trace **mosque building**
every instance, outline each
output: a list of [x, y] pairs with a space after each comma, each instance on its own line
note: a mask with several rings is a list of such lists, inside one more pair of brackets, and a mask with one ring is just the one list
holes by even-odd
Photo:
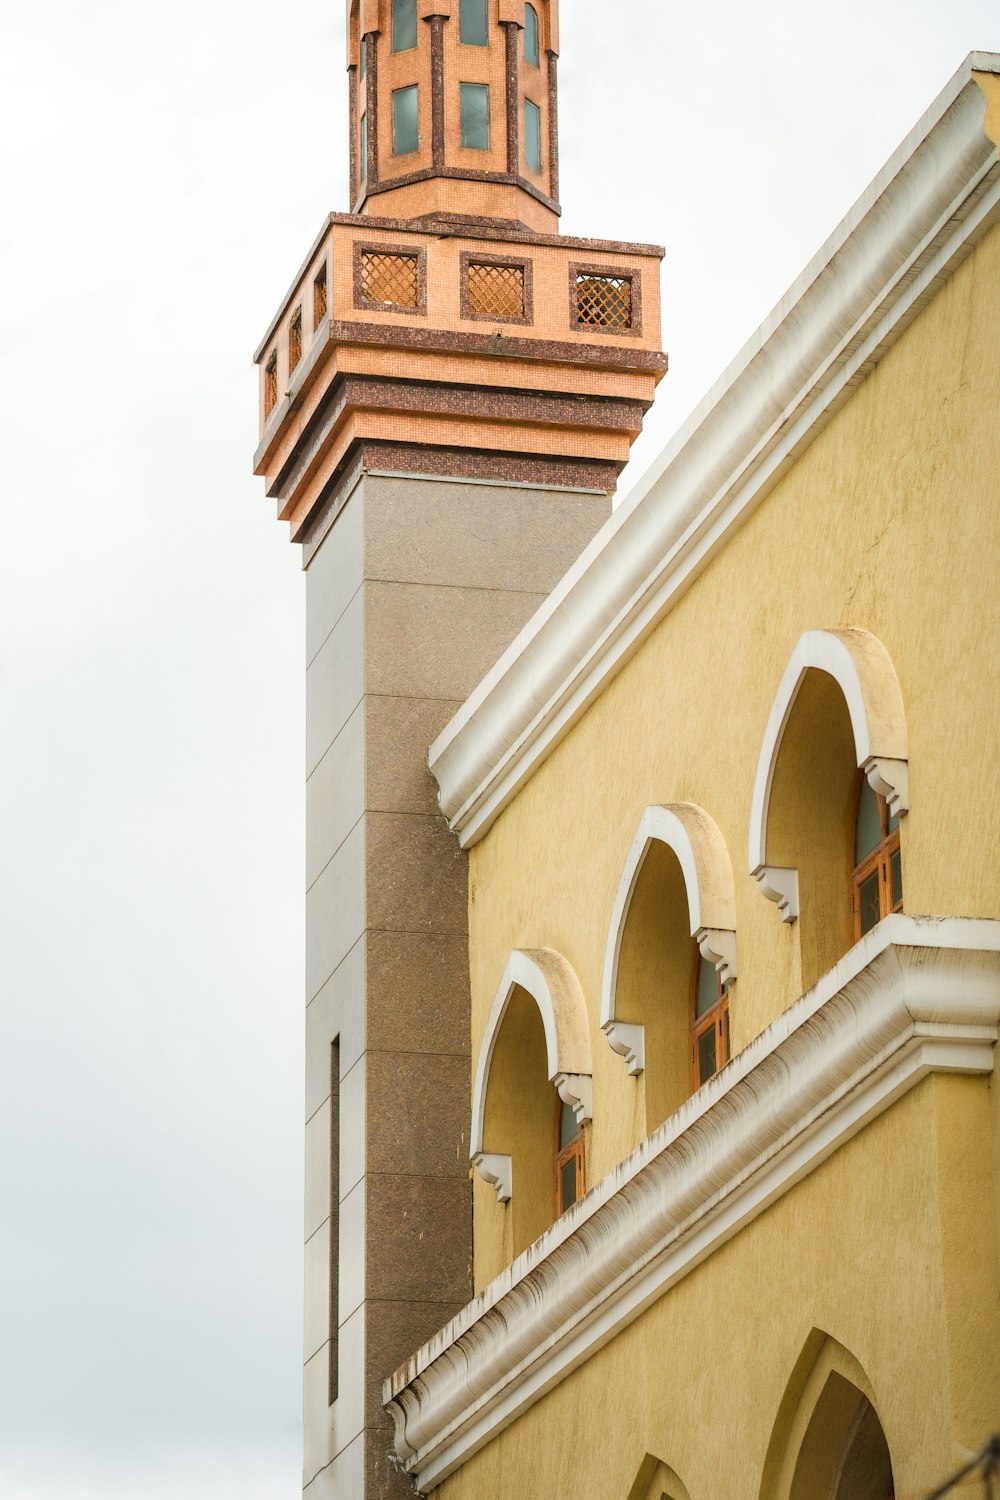
[[918, 1500], [974, 1458], [1000, 1427], [1000, 1110], [993, 1067], [1000, 1015], [1000, 801], [997, 781], [1000, 497], [1000, 56], [973, 53], [626, 501], [612, 511], [612, 493], [662, 377], [659, 246], [559, 236], [558, 0], [347, 0], [351, 212], [330, 214], [258, 348], [261, 436], [254, 467], [302, 550], [307, 600], [305, 1495], [310, 1500], [566, 1500]]

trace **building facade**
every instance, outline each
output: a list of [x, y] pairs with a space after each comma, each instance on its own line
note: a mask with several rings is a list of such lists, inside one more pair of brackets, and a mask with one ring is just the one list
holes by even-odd
[[[611, 474], [545, 466], [622, 462], [604, 446], [617, 403], [647, 405], [660, 371], [654, 248], [562, 242], [537, 215], [556, 211], [555, 16], [548, 8], [491, 2], [350, 9], [355, 213], [331, 220], [261, 346], [262, 472], [305, 552], [310, 609], [307, 1494], [439, 1493], [446, 1500], [582, 1494], [601, 1500], [893, 1500], [928, 1495], [1000, 1430], [1000, 1111], [994, 1066], [1000, 1011], [996, 655], [1000, 602], [989, 578], [1000, 540], [1000, 57], [974, 53], [625, 504], [607, 517]], [[554, 289], [512, 333], [466, 333], [471, 266], [526, 263]], [[415, 258], [413, 306], [371, 303], [363, 257]], [[322, 268], [331, 303], [293, 364], [295, 322]], [[560, 427], [541, 415], [554, 392], [588, 397]], [[406, 170], [381, 133], [388, 117], [417, 148]], [[411, 211], [410, 222], [374, 218], [378, 197]], [[491, 195], [476, 232], [458, 205]]]

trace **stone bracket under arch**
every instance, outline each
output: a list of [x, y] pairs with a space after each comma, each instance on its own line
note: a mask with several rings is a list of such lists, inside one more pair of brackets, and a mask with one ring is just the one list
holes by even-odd
[[703, 809], [690, 802], [646, 807], [631, 845], [616, 894], [606, 949], [601, 1002], [601, 1028], [613, 1050], [625, 1059], [630, 1076], [637, 1076], [644, 1071], [644, 1025], [618, 1017], [616, 997], [620, 952], [631, 901], [650, 847], [658, 841], [671, 849], [680, 863], [687, 896], [690, 932], [706, 961], [714, 964], [725, 984], [736, 978], [735, 901], [731, 864], [725, 842], [715, 822]]
[[892, 815], [903, 817], [909, 810], [907, 737], [902, 697], [895, 669], [886, 649], [874, 635], [861, 629], [807, 631], [798, 641], [784, 673], [769, 716], [759, 756], [751, 809], [749, 869], [763, 895], [778, 906], [783, 922], [794, 922], [799, 914], [798, 871], [793, 867], [773, 865], [767, 859], [767, 828], [771, 793], [783, 737], [805, 676], [813, 668], [832, 676], [843, 692], [850, 716], [858, 768], [863, 771], [873, 789], [887, 800]]
[[513, 1165], [511, 1155], [486, 1149], [484, 1142], [486, 1104], [493, 1053], [514, 990], [521, 988], [537, 1003], [545, 1034], [548, 1077], [563, 1101], [572, 1107], [579, 1126], [592, 1117], [592, 1068], [589, 1022], [585, 998], [575, 971], [563, 956], [552, 949], [514, 950], [509, 957], [488, 1018], [479, 1051], [473, 1094], [470, 1159], [484, 1182], [496, 1189], [499, 1202], [509, 1202], [513, 1193]]

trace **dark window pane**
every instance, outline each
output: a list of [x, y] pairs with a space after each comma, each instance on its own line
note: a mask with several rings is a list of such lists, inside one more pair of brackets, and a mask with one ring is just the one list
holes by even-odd
[[880, 879], [878, 869], [861, 884], [859, 896], [860, 918], [860, 930], [862, 936], [871, 930], [878, 922], [881, 916], [879, 887]]
[[478, 150], [488, 150], [490, 146], [490, 93], [488, 85], [462, 83], [460, 87], [461, 147]]
[[715, 967], [703, 958], [699, 958], [699, 964], [695, 1004], [696, 1016], [699, 1018], [715, 1005], [719, 999], [717, 977]]
[[698, 1071], [699, 1083], [702, 1084], [712, 1077], [717, 1070], [716, 1049], [716, 1035], [714, 1026], [707, 1029], [698, 1039]]
[[367, 66], [367, 37], [361, 37], [359, 52], [360, 54], [359, 74], [362, 81], [366, 78]]
[[578, 1128], [574, 1111], [572, 1106], [563, 1103], [560, 1116], [560, 1138], [559, 1145], [561, 1150], [568, 1146], [576, 1137], [578, 1133]]
[[560, 1176], [560, 1188], [561, 1210], [565, 1211], [577, 1201], [577, 1158], [574, 1156], [562, 1166]]
[[537, 12], [532, 5], [527, 4], [525, 14], [524, 53], [526, 62], [537, 67], [539, 63], [539, 24]]
[[893, 910], [902, 905], [903, 895], [901, 867], [901, 854], [899, 849], [892, 854], [890, 861], [891, 898]]
[[488, 42], [487, 0], [460, 0], [460, 42], [469, 45], [486, 46]]
[[418, 121], [419, 101], [419, 91], [417, 85], [393, 91], [392, 98], [393, 150], [394, 155], [402, 155], [414, 152], [418, 149], [419, 139]]
[[855, 863], [859, 863], [869, 855], [877, 847], [881, 840], [881, 828], [879, 808], [877, 796], [865, 777], [862, 782], [858, 813]]
[[393, 0], [392, 9], [392, 52], [399, 52], [415, 48], [417, 44], [417, 25], [416, 0]]
[[525, 146], [527, 167], [532, 170], [540, 170], [542, 165], [541, 150], [541, 112], [538, 106], [529, 100], [525, 100]]

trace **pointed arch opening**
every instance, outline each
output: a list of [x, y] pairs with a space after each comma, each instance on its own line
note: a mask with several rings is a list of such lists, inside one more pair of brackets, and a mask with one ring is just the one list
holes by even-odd
[[690, 1500], [689, 1492], [673, 1469], [654, 1455], [647, 1454], [629, 1491], [627, 1500]]
[[[854, 877], [859, 870], [859, 815], [868, 811], [868, 796], [858, 796], [862, 780], [875, 796], [876, 815], [883, 811], [883, 843], [909, 809], [908, 749], [902, 697], [894, 666], [883, 644], [867, 631], [851, 630], [805, 632], [795, 647], [774, 700], [759, 756], [751, 810], [749, 868], [762, 893], [778, 906], [783, 922], [798, 922], [803, 988], [809, 988], [855, 941], [854, 906], [859, 898]], [[892, 853], [899, 849], [898, 840], [884, 863], [897, 882], [895, 910], [902, 905], [902, 855], [890, 871]]]
[[760, 1500], [895, 1500], [895, 1480], [890, 1450], [870, 1381], [857, 1360], [838, 1341], [813, 1329], [785, 1390], [766, 1458]]
[[[499, 1202], [512, 1205], [511, 1254], [516, 1256], [550, 1226], [560, 1209], [569, 1207], [583, 1191], [583, 1126], [592, 1117], [592, 1070], [589, 1023], [584, 996], [576, 974], [565, 958], [553, 950], [516, 950], [511, 953], [493, 1002], [481, 1044], [474, 1083], [470, 1157], [481, 1178], [496, 1190]], [[576, 1174], [572, 1193], [566, 1168], [571, 1158]]]
[[645, 1130], [655, 1129], [698, 1086], [722, 1066], [728, 1057], [728, 1008], [730, 987], [736, 976], [735, 905], [731, 864], [720, 830], [704, 809], [689, 803], [650, 806], [645, 810], [627, 856], [612, 911], [602, 981], [601, 1026], [612, 1048], [625, 1058], [631, 1076], [644, 1075]]

